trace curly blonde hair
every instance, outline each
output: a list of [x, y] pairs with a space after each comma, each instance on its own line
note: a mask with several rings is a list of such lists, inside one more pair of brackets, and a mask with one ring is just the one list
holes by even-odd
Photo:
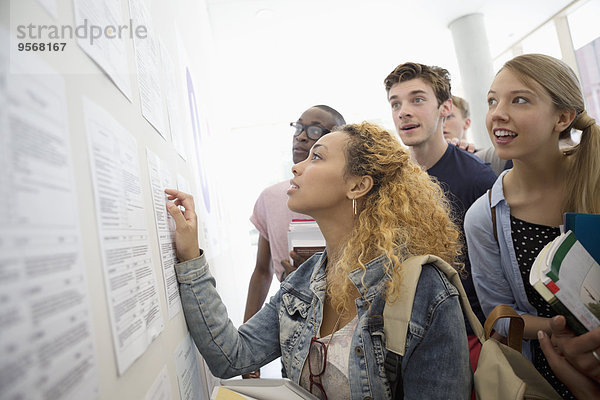
[[388, 277], [386, 297], [390, 302], [397, 298], [402, 275], [401, 263], [413, 255], [433, 254], [456, 266], [461, 252], [459, 232], [449, 215], [449, 204], [440, 186], [431, 179], [429, 175], [411, 160], [408, 152], [393, 135], [377, 125], [365, 122], [341, 126], [337, 130], [346, 133], [349, 138], [346, 150], [346, 176], [372, 176], [373, 188], [360, 200], [358, 213], [350, 237], [343, 250], [341, 259], [328, 268], [328, 282], [327, 293], [338, 313], [346, 312], [353, 299], [352, 283], [348, 278], [349, 272], [360, 267], [366, 274], [366, 263], [380, 256], [385, 256], [385, 273]]

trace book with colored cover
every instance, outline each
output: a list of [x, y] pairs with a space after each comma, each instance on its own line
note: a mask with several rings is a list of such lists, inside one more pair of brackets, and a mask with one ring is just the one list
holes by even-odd
[[572, 213], [564, 213], [564, 231], [572, 231], [578, 240], [586, 249], [591, 256], [600, 264], [600, 214]]
[[558, 314], [564, 315], [570, 328], [577, 334], [581, 334], [600, 326], [600, 266], [577, 239], [573, 232], [569, 231], [560, 235], [542, 249], [536, 258], [530, 272], [530, 283]]
[[256, 398], [240, 394], [234, 391], [229, 389], [222, 386], [215, 386], [211, 395], [210, 400], [257, 400]]
[[535, 260], [530, 272], [530, 284], [553, 309], [556, 313], [565, 317], [567, 324], [573, 332], [578, 335], [585, 333], [587, 330], [571, 312], [554, 294], [547, 286], [548, 285], [552, 286], [550, 278], [546, 277], [542, 270], [542, 265], [546, 262], [545, 258], [552, 244], [553, 243], [548, 243], [540, 252]]
[[[325, 240], [315, 220], [309, 219], [293, 219], [289, 226], [288, 235], [288, 245], [290, 251], [294, 251], [303, 258], [307, 259], [315, 253], [318, 252], [324, 251], [325, 247]], [[291, 261], [296, 268], [300, 265], [295, 265], [292, 259]]]

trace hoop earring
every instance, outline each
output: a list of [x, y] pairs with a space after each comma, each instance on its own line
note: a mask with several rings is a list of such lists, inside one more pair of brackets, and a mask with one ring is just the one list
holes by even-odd
[[354, 197], [352, 200], [352, 204], [353, 216], [356, 217], [357, 215], [357, 209], [356, 200]]

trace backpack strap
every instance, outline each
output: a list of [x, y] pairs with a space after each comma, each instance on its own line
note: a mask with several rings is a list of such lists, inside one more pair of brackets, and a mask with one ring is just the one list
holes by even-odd
[[496, 220], [496, 207], [491, 205], [492, 203], [492, 193], [490, 188], [488, 192], [489, 203], [491, 212], [491, 216], [493, 227], [493, 231], [494, 237], [497, 243], [498, 243], [497, 225]]
[[403, 385], [401, 369], [401, 361], [406, 349], [406, 339], [416, 290], [422, 267], [426, 264], [434, 264], [458, 290], [462, 310], [467, 317], [474, 332], [482, 344], [486, 341], [483, 327], [473, 312], [463, 287], [457, 270], [439, 257], [431, 255], [423, 255], [410, 257], [402, 263], [402, 277], [400, 295], [397, 301], [392, 303], [386, 302], [383, 313], [384, 323], [384, 330], [387, 353], [384, 362], [387, 377], [391, 387], [393, 399], [403, 399]]
[[398, 400], [403, 399], [404, 395], [403, 388], [403, 383], [401, 367], [402, 356], [398, 354], [388, 350], [384, 359], [384, 366], [392, 394], [392, 400]]
[[399, 297], [394, 303], [386, 302], [383, 313], [384, 323], [384, 331], [387, 349], [401, 356], [405, 355], [406, 340], [416, 289], [421, 271], [421, 266], [426, 256], [416, 256], [408, 259], [403, 262], [401, 266], [401, 273], [402, 279], [400, 284]]
[[386, 302], [383, 313], [384, 323], [384, 331], [386, 343], [386, 349], [402, 356], [405, 354], [406, 340], [416, 289], [423, 264], [434, 264], [458, 290], [461, 307], [469, 322], [474, 332], [481, 342], [485, 342], [484, 329], [472, 310], [457, 270], [439, 257], [432, 255], [412, 256], [402, 263], [402, 277], [400, 295], [397, 301], [392, 303]]

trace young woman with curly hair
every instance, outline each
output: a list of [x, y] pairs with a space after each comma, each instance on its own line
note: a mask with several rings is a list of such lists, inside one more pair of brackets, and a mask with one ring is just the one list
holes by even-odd
[[[168, 207], [178, 223], [177, 249], [183, 262], [176, 266], [187, 323], [199, 350], [215, 376], [230, 377], [253, 371], [281, 355], [285, 375], [323, 399], [391, 399], [392, 393], [384, 368], [386, 351], [382, 317], [385, 301], [397, 299], [403, 271], [402, 261], [413, 255], [434, 254], [452, 264], [460, 253], [459, 233], [448, 215], [448, 206], [442, 191], [421, 168], [411, 161], [409, 154], [394, 136], [376, 125], [363, 123], [343, 126], [319, 139], [312, 148], [309, 157], [292, 168], [293, 176], [288, 192], [290, 209], [314, 217], [326, 240], [326, 251], [314, 255], [282, 282], [280, 290], [257, 314], [237, 329], [232, 325], [218, 296], [203, 255], [198, 254], [195, 232], [196, 225], [192, 199], [186, 194], [169, 190], [170, 199], [185, 207], [185, 218], [177, 207]], [[465, 327], [457, 291], [434, 266], [425, 265], [416, 290], [406, 344], [406, 351], [401, 363], [404, 398], [469, 398], [471, 390], [471, 375]]]

